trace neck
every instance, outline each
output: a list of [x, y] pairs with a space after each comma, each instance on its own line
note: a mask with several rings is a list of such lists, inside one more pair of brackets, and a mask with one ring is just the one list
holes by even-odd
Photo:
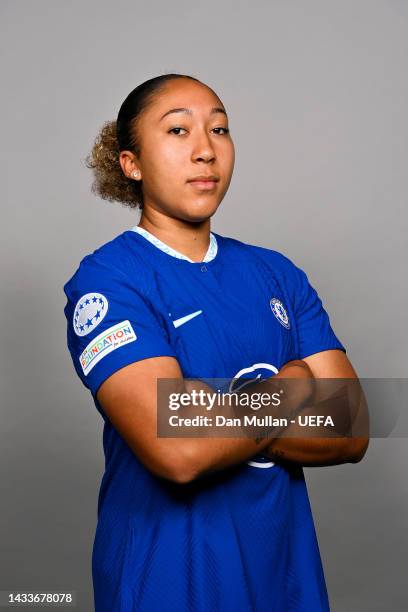
[[205, 256], [210, 244], [210, 218], [206, 219], [200, 222], [190, 222], [160, 214], [153, 214], [143, 210], [138, 226], [145, 229], [169, 246], [186, 256], [194, 262], [201, 262]]

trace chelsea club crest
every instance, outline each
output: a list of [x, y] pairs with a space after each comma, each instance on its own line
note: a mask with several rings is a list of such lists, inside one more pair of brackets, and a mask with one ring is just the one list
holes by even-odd
[[283, 326], [287, 329], [291, 328], [290, 327], [289, 319], [286, 311], [282, 303], [278, 298], [275, 297], [270, 300], [270, 306], [272, 311], [274, 315]]

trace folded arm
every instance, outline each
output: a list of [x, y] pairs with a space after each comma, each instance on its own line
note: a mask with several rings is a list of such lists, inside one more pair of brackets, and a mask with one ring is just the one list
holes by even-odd
[[[184, 381], [178, 362], [174, 357], [162, 356], [138, 361], [118, 370], [103, 382], [97, 393], [97, 399], [108, 418], [143, 464], [154, 474], [179, 483], [186, 483], [209, 473], [240, 463], [261, 452], [280, 431], [276, 430], [268, 437], [253, 439], [247, 437], [233, 438], [196, 437], [192, 438], [179, 437], [175, 438], [157, 436], [157, 380], [163, 378], [174, 380], [179, 389], [185, 393], [187, 381]], [[262, 381], [253, 386], [253, 390], [270, 391], [280, 378], [312, 378], [309, 367], [302, 361], [292, 361], [285, 365], [277, 375], [268, 380]], [[295, 409], [298, 403], [294, 395], [292, 402]], [[200, 381], [194, 381], [203, 387], [207, 387]]]

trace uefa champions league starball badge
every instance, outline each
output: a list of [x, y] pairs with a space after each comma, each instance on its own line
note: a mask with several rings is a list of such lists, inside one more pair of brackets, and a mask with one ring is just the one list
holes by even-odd
[[270, 300], [270, 306], [272, 311], [274, 315], [281, 324], [287, 329], [291, 328], [290, 327], [289, 319], [286, 311], [282, 303], [278, 298], [275, 297]]
[[104, 318], [108, 309], [108, 301], [105, 296], [99, 293], [87, 293], [80, 298], [77, 303], [74, 311], [73, 320], [73, 326], [75, 333], [79, 336], [84, 336], [91, 332]]

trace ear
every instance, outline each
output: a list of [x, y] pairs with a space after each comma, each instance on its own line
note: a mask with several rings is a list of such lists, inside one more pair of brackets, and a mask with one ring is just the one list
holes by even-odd
[[[137, 180], [141, 180], [141, 171], [136, 162], [136, 159], [134, 153], [130, 151], [125, 150], [120, 152], [119, 157], [119, 162], [121, 166], [123, 172], [126, 177], [130, 179]], [[132, 174], [137, 172], [137, 176]]]

